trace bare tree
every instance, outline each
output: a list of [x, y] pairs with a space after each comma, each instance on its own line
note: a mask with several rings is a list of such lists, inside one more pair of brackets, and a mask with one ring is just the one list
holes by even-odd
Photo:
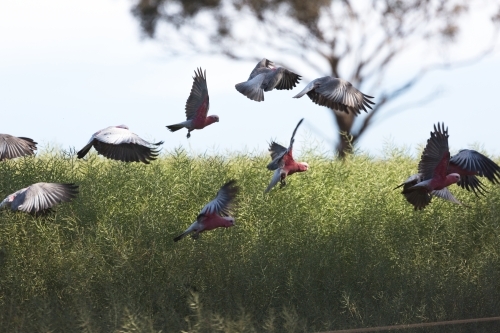
[[209, 54], [221, 54], [236, 60], [259, 60], [270, 53], [281, 55], [290, 62], [286, 66], [290, 68], [306, 66], [318, 76], [330, 75], [348, 80], [356, 87], [367, 94], [376, 96], [376, 105], [367, 115], [357, 118], [352, 114], [332, 111], [339, 134], [336, 148], [340, 156], [344, 156], [373, 123], [374, 118], [389, 104], [408, 91], [432, 69], [455, 66], [458, 59], [434, 58], [432, 62], [413, 63], [407, 65], [414, 69], [414, 75], [398, 86], [389, 86], [386, 77], [388, 70], [405, 56], [412, 52], [434, 51], [437, 47], [445, 52], [458, 42], [459, 32], [465, 27], [464, 18], [479, 11], [491, 24], [491, 40], [484, 45], [477, 45], [477, 53], [468, 60], [478, 60], [490, 52], [497, 43], [498, 22], [500, 17], [500, 4], [478, 0], [361, 0], [357, 1], [345, 0], [136, 0], [131, 13], [139, 20], [144, 36], [164, 40], [172, 53], [184, 53], [189, 50]]

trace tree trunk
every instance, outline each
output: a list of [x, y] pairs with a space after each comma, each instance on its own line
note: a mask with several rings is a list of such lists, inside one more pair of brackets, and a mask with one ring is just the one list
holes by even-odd
[[335, 117], [336, 123], [338, 127], [339, 132], [338, 137], [338, 141], [336, 149], [337, 153], [340, 158], [344, 158], [348, 154], [353, 152], [353, 145], [356, 138], [352, 136], [351, 131], [354, 121], [355, 117], [352, 112], [348, 113], [331, 110]]

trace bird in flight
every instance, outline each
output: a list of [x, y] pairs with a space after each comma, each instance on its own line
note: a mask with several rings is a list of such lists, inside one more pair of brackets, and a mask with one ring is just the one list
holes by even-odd
[[126, 162], [142, 162], [148, 164], [157, 157], [159, 152], [157, 146], [163, 144], [163, 141], [155, 143], [149, 143], [130, 131], [128, 127], [123, 124], [118, 126], [111, 126], [94, 133], [90, 139], [87, 145], [77, 152], [77, 156], [80, 160], [88, 153], [93, 146], [98, 153], [110, 159]]
[[186, 102], [185, 111], [187, 120], [183, 122], [166, 126], [172, 133], [183, 128], [187, 128], [188, 130], [187, 139], [191, 136], [190, 132], [197, 129], [202, 129], [210, 125], [215, 122], [219, 122], [219, 117], [216, 115], [207, 116], [209, 109], [209, 98], [206, 77], [206, 71], [202, 72], [201, 68], [199, 68], [195, 71], [195, 75], [190, 94]]
[[269, 149], [272, 161], [268, 164], [267, 168], [272, 171], [275, 171], [269, 185], [264, 192], [268, 192], [279, 182], [281, 182], [281, 187], [286, 186], [286, 177], [296, 172], [303, 172], [308, 170], [309, 166], [306, 162], [297, 162], [294, 160], [292, 152], [293, 148], [294, 138], [297, 131], [304, 119], [302, 118], [298, 123], [293, 132], [288, 149], [273, 141], [271, 143]]
[[36, 215], [42, 215], [48, 213], [53, 206], [62, 202], [69, 202], [77, 196], [78, 192], [78, 186], [74, 184], [51, 183], [39, 182], [17, 191], [7, 196], [0, 204], [0, 209], [9, 205], [12, 211], [20, 211]]
[[182, 234], [174, 238], [175, 243], [191, 233], [194, 239], [198, 238], [200, 233], [222, 227], [226, 227], [226, 228], [234, 226], [236, 220], [231, 215], [235, 199], [239, 191], [239, 188], [236, 184], [236, 180], [230, 180], [222, 186], [213, 200], [206, 204], [198, 215], [196, 221], [191, 224]]
[[367, 108], [372, 109], [371, 105], [376, 104], [370, 100], [374, 98], [364, 94], [354, 87], [353, 87], [351, 83], [342, 79], [329, 76], [325, 76], [312, 81], [299, 93], [292, 98], [300, 98], [306, 94], [315, 103], [321, 106], [324, 106], [337, 111], [348, 113], [352, 112], [356, 117], [360, 112], [362, 110], [367, 112]]
[[476, 196], [483, 195], [486, 191], [484, 185], [477, 177], [484, 177], [494, 184], [500, 183], [500, 167], [490, 159], [477, 151], [468, 149], [460, 150], [459, 153], [451, 157], [448, 146], [448, 129], [443, 126], [444, 124], [434, 125], [434, 130], [431, 135], [423, 152], [418, 167], [418, 173], [411, 176], [396, 188], [404, 187], [402, 193], [405, 197], [407, 201], [414, 205], [415, 210], [422, 209], [430, 203], [433, 195], [458, 204], [462, 204], [452, 194], [447, 187], [455, 183], [468, 191], [472, 191]]
[[301, 78], [301, 76], [289, 70], [282, 67], [275, 67], [273, 62], [267, 59], [263, 58], [256, 66], [251, 73], [247, 81], [236, 84], [235, 87], [239, 92], [248, 98], [257, 102], [264, 101], [264, 91], [267, 92], [274, 89], [283, 90], [289, 90], [294, 88]]

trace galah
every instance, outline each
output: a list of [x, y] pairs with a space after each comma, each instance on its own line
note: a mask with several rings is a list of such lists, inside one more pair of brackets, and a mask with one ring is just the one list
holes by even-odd
[[286, 185], [286, 177], [296, 172], [303, 172], [308, 170], [309, 166], [306, 162], [296, 162], [293, 157], [292, 151], [293, 149], [294, 137], [298, 128], [304, 119], [302, 118], [298, 123], [292, 134], [289, 147], [287, 149], [274, 141], [271, 142], [269, 149], [272, 161], [268, 164], [267, 169], [275, 171], [271, 181], [265, 192], [269, 192], [278, 182], [281, 182], [280, 186], [282, 187]]
[[110, 159], [126, 162], [142, 162], [148, 164], [157, 157], [159, 152], [157, 146], [163, 144], [163, 141], [152, 143], [144, 140], [134, 133], [132, 133], [126, 125], [121, 125], [117, 126], [111, 126], [94, 133], [85, 147], [78, 151], [77, 156], [80, 159], [84, 157], [93, 146], [98, 153]]
[[11, 159], [24, 156], [33, 155], [37, 147], [37, 142], [30, 138], [22, 137], [17, 137], [6, 134], [0, 134], [0, 161]]
[[273, 62], [265, 58], [263, 58], [256, 66], [251, 73], [247, 81], [235, 85], [236, 90], [237, 90], [248, 98], [255, 101], [264, 101], [264, 91], [270, 91], [274, 89], [283, 90], [289, 90], [294, 88], [301, 78], [301, 76], [282, 67], [275, 67]]
[[185, 105], [186, 121], [176, 124], [166, 126], [172, 133], [183, 128], [187, 128], [188, 130], [187, 139], [191, 136], [190, 132], [197, 129], [202, 129], [210, 125], [215, 122], [219, 122], [219, 117], [216, 115], [207, 116], [209, 109], [209, 98], [206, 77], [206, 71], [202, 72], [202, 68], [198, 68], [195, 74], [190, 94]]
[[7, 196], [0, 204], [0, 209], [9, 205], [12, 211], [20, 211], [36, 215], [42, 215], [50, 211], [53, 206], [62, 202], [69, 202], [77, 196], [78, 192], [78, 186], [74, 184], [51, 183], [39, 182], [17, 191]]
[[335, 110], [347, 113], [352, 112], [356, 117], [360, 112], [362, 110], [367, 112], [367, 108], [372, 109], [371, 105], [376, 104], [370, 100], [374, 97], [364, 94], [354, 87], [353, 87], [351, 83], [342, 79], [329, 76], [314, 79], [299, 93], [292, 98], [300, 98], [304, 95], [307, 94], [312, 101], [317, 104]]
[[460, 202], [452, 195], [447, 186], [455, 183], [465, 189], [474, 192], [477, 197], [480, 194], [484, 195], [485, 190], [484, 186], [477, 176], [483, 176], [494, 184], [500, 184], [500, 167], [489, 158], [474, 150], [465, 149], [450, 158], [448, 146], [448, 128], [444, 129], [444, 124], [438, 124], [437, 128], [435, 126], [422, 155], [418, 168], [419, 173], [411, 176], [402, 184], [396, 188], [403, 186], [403, 193], [408, 201], [414, 205], [415, 209], [422, 209], [429, 204], [433, 196], [437, 196], [455, 203], [460, 204]]
[[194, 239], [198, 238], [200, 233], [222, 227], [228, 228], [234, 226], [235, 222], [234, 217], [230, 216], [234, 203], [236, 197], [239, 191], [239, 187], [236, 184], [236, 180], [231, 180], [224, 184], [221, 188], [214, 199], [205, 205], [197, 217], [196, 221], [191, 224], [182, 234], [174, 238], [175, 243], [191, 233]]

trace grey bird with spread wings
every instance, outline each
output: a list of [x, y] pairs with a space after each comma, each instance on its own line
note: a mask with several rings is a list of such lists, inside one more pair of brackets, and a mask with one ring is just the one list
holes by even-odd
[[0, 161], [17, 158], [18, 157], [33, 155], [37, 148], [37, 143], [32, 139], [24, 137], [16, 137], [11, 135], [5, 134], [0, 134]]
[[289, 90], [294, 88], [301, 78], [301, 76], [282, 67], [275, 67], [273, 62], [267, 59], [263, 58], [256, 66], [251, 73], [247, 81], [235, 85], [236, 90], [237, 90], [248, 98], [255, 101], [264, 101], [264, 91], [270, 91], [274, 89], [283, 90]]
[[163, 144], [163, 141], [152, 143], [144, 140], [134, 133], [131, 132], [128, 127], [124, 125], [118, 126], [111, 126], [94, 133], [86, 146], [81, 149], [77, 154], [78, 159], [83, 158], [90, 150], [93, 146], [97, 152], [107, 158], [127, 162], [141, 162], [148, 164], [157, 157], [159, 152], [157, 146]]
[[78, 186], [74, 184], [51, 183], [39, 182], [17, 191], [7, 196], [0, 204], [0, 208], [8, 206], [14, 211], [20, 211], [36, 215], [40, 215], [48, 212], [54, 206], [62, 202], [69, 202], [77, 196], [78, 192]]
[[367, 112], [367, 108], [372, 109], [371, 105], [376, 104], [370, 100], [374, 97], [364, 94], [354, 87], [353, 87], [351, 83], [343, 79], [327, 76], [312, 81], [298, 94], [293, 98], [300, 98], [304, 95], [307, 94], [312, 101], [317, 104], [331, 109], [348, 113], [352, 112], [355, 115], [359, 115], [361, 110]]

